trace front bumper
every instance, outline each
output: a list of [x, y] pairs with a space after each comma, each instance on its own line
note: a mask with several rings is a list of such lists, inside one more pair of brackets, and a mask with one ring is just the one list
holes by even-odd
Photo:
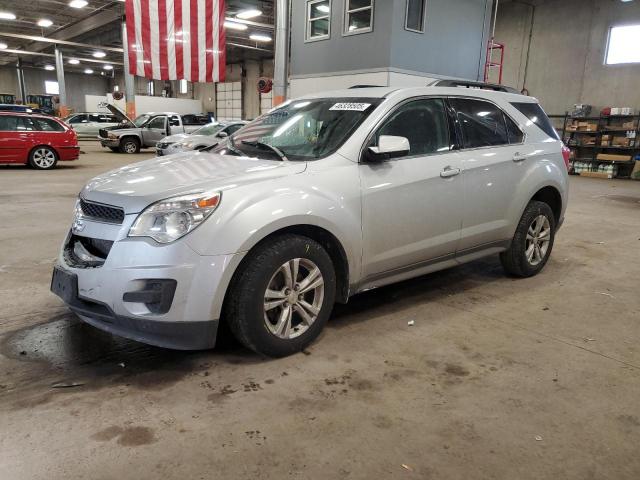
[[[215, 343], [217, 328], [225, 292], [239, 255], [200, 256], [181, 239], [172, 244], [160, 245], [149, 239], [134, 239], [125, 237], [134, 218], [126, 219], [123, 226], [105, 225], [87, 221], [86, 236], [114, 241], [103, 264], [84, 266], [70, 260], [66, 246], [72, 236], [68, 236], [54, 268], [51, 289], [84, 321], [98, 328], [114, 334], [161, 347], [185, 350], [212, 348]], [[160, 313], [143, 300], [149, 284], [155, 280], [170, 281], [175, 285], [169, 304]], [[66, 288], [56, 284], [63, 277], [71, 277], [64, 281]]]
[[100, 137], [100, 142], [103, 147], [116, 148], [120, 147], [120, 140], [118, 139], [107, 139]]

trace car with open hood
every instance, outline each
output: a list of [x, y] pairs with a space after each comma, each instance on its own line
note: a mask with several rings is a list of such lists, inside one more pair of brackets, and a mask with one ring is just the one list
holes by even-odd
[[550, 257], [556, 234], [563, 221], [568, 199], [568, 153], [536, 99], [499, 87], [468, 83], [439, 83], [421, 88], [362, 88], [315, 94], [289, 101], [246, 125], [211, 150], [186, 152], [121, 167], [90, 180], [79, 194], [72, 223], [55, 265], [51, 288], [83, 321], [109, 332], [159, 346], [180, 349], [201, 349], [213, 347], [220, 322], [225, 322], [243, 345], [267, 356], [283, 356], [302, 350], [318, 337], [337, 302], [345, 303], [354, 294], [498, 253], [506, 273], [524, 278], [540, 273]]
[[100, 107], [106, 108], [119, 119], [118, 125], [99, 129], [99, 139], [102, 146], [117, 152], [132, 154], [137, 153], [143, 148], [152, 148], [162, 139], [168, 136], [178, 134], [188, 134], [198, 129], [208, 122], [208, 117], [204, 115], [185, 115], [172, 112], [152, 112], [143, 114], [132, 120], [121, 110], [112, 104], [102, 103]]

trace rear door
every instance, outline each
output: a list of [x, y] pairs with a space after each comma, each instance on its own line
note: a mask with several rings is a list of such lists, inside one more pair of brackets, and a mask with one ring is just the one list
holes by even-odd
[[483, 246], [490, 247], [492, 243], [510, 239], [510, 222], [508, 218], [509, 207], [516, 196], [520, 178], [524, 171], [523, 161], [532, 153], [523, 142], [524, 136], [519, 126], [497, 105], [484, 99], [455, 97], [448, 100], [456, 113], [463, 144], [461, 151], [464, 173], [464, 210], [461, 237], [458, 249], [460, 253]]
[[362, 198], [363, 274], [367, 279], [405, 268], [413, 269], [428, 265], [429, 261], [452, 259], [460, 236], [463, 208], [463, 188], [460, 155], [455, 152], [451, 134], [452, 127], [444, 100], [440, 98], [420, 98], [407, 101], [396, 107], [377, 129], [367, 147], [377, 145], [377, 139], [382, 135], [401, 136], [409, 139], [410, 149], [408, 155], [375, 163], [360, 163]]
[[167, 136], [167, 124], [168, 116], [157, 116], [150, 120], [142, 130], [143, 142], [145, 146], [154, 147], [158, 141]]

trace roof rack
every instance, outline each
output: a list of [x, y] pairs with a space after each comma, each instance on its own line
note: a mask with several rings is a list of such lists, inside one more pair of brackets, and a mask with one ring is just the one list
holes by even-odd
[[496, 84], [473, 81], [457, 80], [445, 79], [447, 80], [439, 80], [432, 83], [431, 86], [450, 87], [454, 87], [476, 89], [491, 90], [500, 92], [520, 94], [521, 93], [514, 88]]
[[384, 88], [383, 86], [377, 85], [354, 85], [348, 88], [350, 89], [354, 89], [371, 88]]

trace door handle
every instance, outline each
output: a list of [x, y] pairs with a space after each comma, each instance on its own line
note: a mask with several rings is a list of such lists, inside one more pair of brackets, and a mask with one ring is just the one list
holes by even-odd
[[526, 160], [526, 156], [521, 154], [518, 152], [516, 152], [513, 157], [513, 161], [516, 162], [522, 162], [522, 161]]
[[452, 168], [451, 166], [447, 166], [440, 172], [440, 176], [443, 178], [447, 178], [452, 177], [457, 175], [461, 172], [460, 168]]

